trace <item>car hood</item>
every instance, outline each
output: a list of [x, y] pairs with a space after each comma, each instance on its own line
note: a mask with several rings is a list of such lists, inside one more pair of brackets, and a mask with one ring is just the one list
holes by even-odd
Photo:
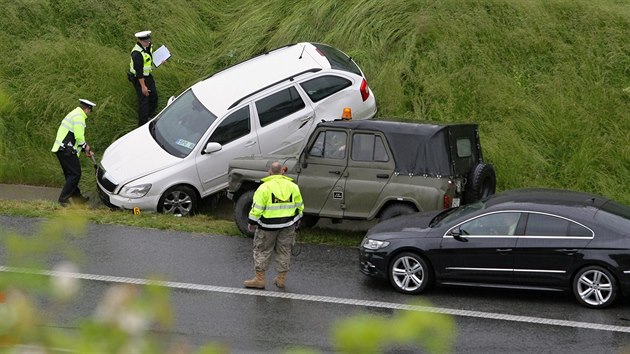
[[169, 167], [183, 160], [168, 153], [158, 145], [149, 132], [149, 124], [145, 124], [123, 136], [117, 140], [106, 149], [101, 160], [101, 165], [108, 175], [108, 178], [117, 184], [123, 184], [155, 172]]
[[375, 234], [379, 234], [403, 232], [408, 232], [412, 231], [419, 236], [427, 233], [430, 229], [429, 224], [433, 218], [442, 212], [442, 210], [435, 210], [437, 211], [432, 211], [403, 215], [380, 222], [368, 230], [366, 236], [371, 236]]

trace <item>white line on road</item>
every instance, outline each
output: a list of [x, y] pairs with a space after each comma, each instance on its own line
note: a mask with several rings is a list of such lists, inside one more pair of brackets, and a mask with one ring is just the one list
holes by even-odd
[[249, 295], [317, 302], [389, 309], [435, 313], [466, 317], [548, 325], [616, 332], [630, 333], [630, 327], [562, 320], [477, 311], [473, 311], [424, 306], [419, 306], [395, 303], [321, 296], [259, 290], [224, 287], [198, 284], [163, 281], [156, 281], [145, 279], [64, 272], [41, 270], [33, 270], [10, 267], [0, 266], [0, 271], [58, 277], [64, 277], [85, 280], [142, 285], [155, 285], [170, 288], [244, 295]]

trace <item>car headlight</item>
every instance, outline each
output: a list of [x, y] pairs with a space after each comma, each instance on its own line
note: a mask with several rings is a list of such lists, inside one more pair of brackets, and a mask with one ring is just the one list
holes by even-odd
[[121, 189], [121, 190], [119, 194], [124, 197], [129, 198], [140, 198], [146, 195], [150, 189], [152, 185], [150, 184], [141, 184], [143, 185], [125, 186]]
[[386, 247], [391, 243], [387, 241], [383, 241], [368, 239], [366, 239], [363, 243], [363, 247], [367, 249], [375, 250], [380, 249]]

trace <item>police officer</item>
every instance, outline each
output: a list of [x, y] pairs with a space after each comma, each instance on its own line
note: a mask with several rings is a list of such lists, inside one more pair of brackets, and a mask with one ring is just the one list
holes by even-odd
[[63, 206], [67, 206], [71, 197], [73, 202], [85, 202], [90, 198], [82, 196], [78, 185], [81, 177], [81, 165], [78, 157], [82, 151], [85, 151], [87, 157], [92, 157], [93, 153], [85, 138], [86, 118], [92, 111], [96, 104], [86, 99], [79, 99], [80, 105], [64, 117], [57, 131], [56, 138], [51, 151], [55, 153], [61, 165], [65, 179], [65, 183], [61, 191], [58, 201]]
[[255, 192], [248, 220], [248, 230], [253, 231], [256, 227], [253, 244], [253, 252], [255, 267], [255, 275], [253, 279], [244, 281], [244, 286], [248, 288], [257, 288], [261, 289], [265, 287], [265, 273], [269, 265], [270, 258], [273, 251], [275, 257], [277, 276], [274, 280], [275, 285], [280, 288], [284, 288], [286, 275], [289, 270], [289, 266], [292, 246], [295, 240], [296, 228], [303, 213], [304, 205], [299, 188], [292, 179], [284, 175], [287, 169], [278, 162], [274, 162], [270, 167], [268, 176], [262, 179], [263, 183]]
[[142, 31], [136, 33], [137, 42], [131, 52], [130, 68], [128, 75], [129, 79], [133, 84], [137, 95], [138, 103], [138, 126], [145, 124], [154, 113], [157, 107], [158, 99], [158, 93], [152, 73], [153, 67], [153, 51], [151, 39], [151, 31]]

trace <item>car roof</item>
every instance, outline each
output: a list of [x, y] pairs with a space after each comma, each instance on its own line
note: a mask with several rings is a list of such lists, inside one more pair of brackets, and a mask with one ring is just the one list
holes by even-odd
[[[397, 173], [410, 176], [417, 175], [436, 177], [454, 176], [456, 173], [451, 162], [451, 153], [449, 149], [449, 143], [450, 129], [455, 127], [476, 133], [479, 125], [471, 123], [457, 123], [445, 124], [400, 122], [388, 120], [336, 120], [332, 121], [319, 123], [319, 126], [328, 127], [336, 127], [354, 130], [368, 130], [381, 132], [385, 136], [392, 151]], [[476, 142], [472, 144], [477, 147]]]
[[486, 201], [486, 206], [489, 207], [509, 204], [513, 204], [514, 206], [526, 204], [541, 204], [551, 206], [593, 207], [598, 209], [611, 199], [601, 196], [584, 192], [547, 188], [526, 188], [511, 190], [499, 193], [490, 197]]
[[218, 72], [192, 86], [193, 92], [199, 101], [218, 117], [225, 114], [235, 102], [252, 93], [301, 73], [311, 70], [317, 71], [330, 68], [330, 64], [324, 56], [318, 53], [316, 48], [312, 43], [303, 42], [282, 47], [262, 54]]

